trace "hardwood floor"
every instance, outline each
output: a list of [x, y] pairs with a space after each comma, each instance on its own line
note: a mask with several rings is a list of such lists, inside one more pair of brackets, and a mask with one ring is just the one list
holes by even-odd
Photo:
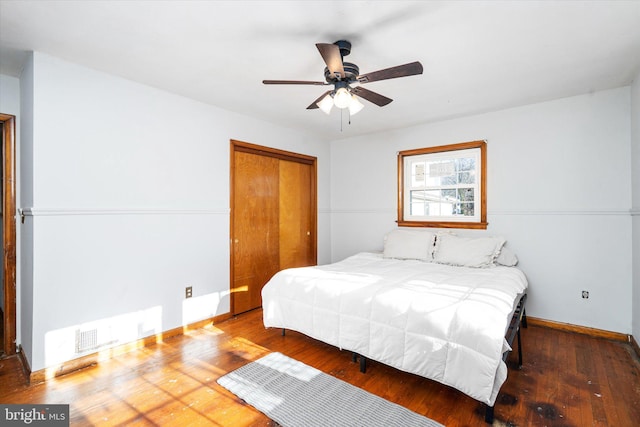
[[[215, 380], [226, 373], [273, 351], [278, 351], [449, 426], [483, 426], [484, 406], [454, 389], [371, 361], [366, 374], [360, 373], [350, 354], [291, 331], [282, 336], [280, 330], [263, 328], [260, 310], [255, 310], [224, 322], [188, 333], [108, 360], [97, 365], [38, 384], [28, 386], [17, 357], [0, 360], [0, 403], [70, 403], [71, 426], [126, 425], [159, 425], [268, 426], [273, 425], [266, 417], [219, 386]], [[637, 426], [640, 419], [640, 361], [628, 344], [530, 325], [522, 330], [524, 361], [522, 370], [517, 370], [515, 351], [509, 361], [509, 376], [496, 402], [494, 426]]]

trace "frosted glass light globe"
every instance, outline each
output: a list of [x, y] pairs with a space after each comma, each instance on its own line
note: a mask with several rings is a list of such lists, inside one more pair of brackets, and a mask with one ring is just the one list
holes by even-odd
[[336, 92], [335, 96], [334, 97], [334, 102], [335, 106], [341, 109], [347, 108], [351, 102], [351, 96], [347, 90], [346, 88], [339, 88]]
[[350, 115], [354, 115], [360, 111], [364, 106], [358, 99], [356, 96], [352, 96], [351, 103], [350, 103], [348, 108], [349, 108]]
[[333, 101], [332, 97], [329, 95], [327, 95], [320, 101], [315, 104], [326, 114], [329, 115], [334, 104]]

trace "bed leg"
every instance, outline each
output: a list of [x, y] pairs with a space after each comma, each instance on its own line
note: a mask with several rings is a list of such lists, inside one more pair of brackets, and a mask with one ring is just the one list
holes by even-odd
[[518, 347], [518, 365], [519, 369], [521, 369], [523, 364], [522, 347], [521, 342], [521, 334], [520, 329], [519, 327], [517, 331]]
[[282, 327], [281, 336], [285, 336], [285, 328], [283, 328]]
[[360, 358], [360, 372], [362, 373], [366, 373], [366, 357], [363, 356], [356, 353], [357, 352], [352, 352], [352, 361], [355, 362]]
[[521, 322], [522, 327], [527, 328], [527, 321], [526, 312], [524, 308], [523, 311]]
[[367, 360], [365, 356], [360, 355], [360, 372], [362, 373], [366, 373], [366, 364]]
[[493, 424], [494, 416], [494, 407], [492, 406], [485, 405], [485, 422], [489, 424]]

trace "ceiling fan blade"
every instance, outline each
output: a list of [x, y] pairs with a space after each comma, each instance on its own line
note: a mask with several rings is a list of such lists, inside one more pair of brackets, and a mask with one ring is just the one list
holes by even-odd
[[393, 100], [377, 93], [361, 87], [356, 87], [352, 89], [352, 93], [377, 105], [381, 107], [386, 105], [392, 102]]
[[286, 80], [263, 80], [263, 84], [270, 85], [274, 85], [278, 84], [285, 85], [328, 85], [328, 83], [324, 82], [312, 81], [308, 81]]
[[423, 65], [418, 61], [406, 64], [385, 69], [373, 72], [358, 76], [357, 80], [361, 83], [367, 83], [371, 82], [415, 75], [423, 73]]
[[317, 103], [330, 93], [331, 93], [331, 90], [329, 90], [324, 93], [314, 101], [313, 102], [312, 104], [307, 107], [307, 109], [317, 109], [319, 108], [317, 104]]
[[332, 75], [338, 74], [341, 78], [345, 78], [345, 74], [343, 66], [342, 57], [340, 49], [336, 44], [317, 43], [316, 45], [323, 59]]

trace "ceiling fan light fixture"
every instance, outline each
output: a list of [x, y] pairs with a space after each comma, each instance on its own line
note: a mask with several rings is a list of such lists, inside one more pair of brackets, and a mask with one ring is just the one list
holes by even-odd
[[[350, 85], [355, 84], [360, 85], [373, 82], [423, 74], [423, 65], [418, 61], [379, 70], [361, 75], [358, 65], [348, 62], [344, 62], [344, 57], [351, 53], [351, 43], [345, 40], [339, 40], [332, 44], [324, 43], [315, 43], [317, 48], [326, 66], [324, 70], [325, 81], [287, 80], [263, 80], [263, 84], [272, 85], [310, 85], [329, 86], [334, 86], [316, 99], [306, 109], [311, 110], [320, 108], [326, 114], [330, 114], [333, 105], [341, 109], [349, 108], [350, 116], [357, 113], [364, 107], [358, 98], [363, 98], [375, 105], [382, 107], [388, 105], [392, 99], [359, 86], [352, 89]], [[357, 92], [358, 97], [352, 95]]]
[[364, 108], [364, 106], [358, 99], [355, 95], [352, 95], [350, 103], [348, 109], [349, 107], [349, 112], [351, 116], [355, 115], [356, 114]]
[[334, 104], [333, 98], [332, 98], [330, 94], [328, 94], [318, 102], [316, 104], [319, 108], [321, 110], [326, 114], [329, 115], [331, 111]]
[[343, 109], [349, 107], [352, 99], [351, 95], [347, 89], [341, 86], [336, 92], [334, 96], [333, 101], [336, 107]]

